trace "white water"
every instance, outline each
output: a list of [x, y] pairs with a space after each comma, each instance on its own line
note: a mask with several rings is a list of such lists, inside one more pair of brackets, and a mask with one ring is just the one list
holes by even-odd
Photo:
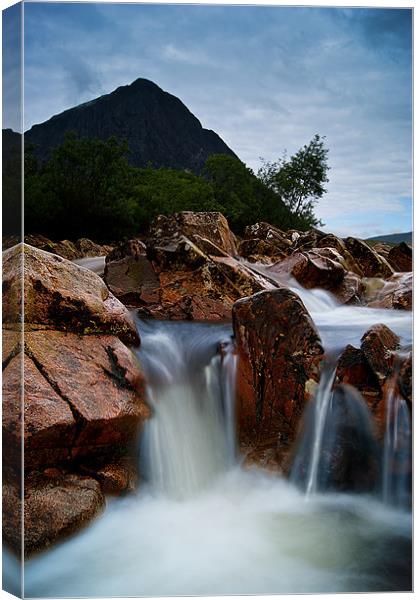
[[73, 262], [78, 265], [94, 272], [100, 276], [103, 276], [105, 268], [105, 262], [106, 256], [99, 256], [97, 257], [87, 257], [79, 259], [75, 259]]
[[313, 424], [314, 431], [313, 440], [313, 446], [310, 453], [310, 465], [306, 491], [309, 496], [317, 491], [319, 465], [321, 457], [326, 419], [330, 404], [332, 389], [335, 377], [335, 369], [329, 368], [323, 371], [316, 394], [314, 401], [315, 420]]
[[388, 504], [403, 507], [409, 507], [411, 500], [411, 458], [412, 436], [410, 412], [406, 402], [397, 392], [394, 385], [388, 391], [386, 399], [386, 431], [384, 445], [382, 488], [383, 501]]
[[[411, 514], [384, 504], [373, 496], [312, 493], [308, 502], [305, 493], [284, 479], [258, 470], [246, 471], [235, 462], [234, 409], [233, 404], [235, 359], [228, 346], [230, 327], [187, 323], [139, 322], [142, 344], [140, 358], [149, 382], [149, 400], [155, 412], [144, 433], [141, 448], [141, 470], [145, 478], [136, 495], [109, 503], [106, 513], [90, 527], [64, 543], [26, 562], [25, 594], [33, 597], [205, 595], [410, 590]], [[369, 325], [384, 320], [410, 344], [410, 314], [338, 306], [329, 295], [307, 291], [304, 300], [330, 349], [358, 341]], [[216, 350], [220, 342], [228, 344], [223, 360]], [[312, 492], [316, 489], [316, 468], [313, 462]]]

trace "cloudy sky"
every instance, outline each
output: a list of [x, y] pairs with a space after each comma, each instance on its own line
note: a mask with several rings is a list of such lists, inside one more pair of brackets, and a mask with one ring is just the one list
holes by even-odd
[[43, 121], [67, 108], [106, 93], [139, 77], [146, 77], [181, 99], [206, 127], [215, 130], [249, 167], [258, 169], [260, 156], [273, 161], [285, 150], [292, 154], [317, 133], [326, 137], [330, 167], [328, 193], [318, 205], [317, 212], [329, 229], [338, 233], [364, 236], [411, 230], [411, 125], [412, 113], [411, 94], [411, 11], [398, 9], [349, 9], [230, 6], [188, 6], [30, 3], [25, 6], [25, 128]]

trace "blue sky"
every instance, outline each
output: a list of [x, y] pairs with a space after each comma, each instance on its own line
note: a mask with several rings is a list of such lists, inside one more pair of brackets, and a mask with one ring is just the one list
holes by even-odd
[[348, 9], [227, 6], [26, 3], [25, 10], [25, 127], [41, 122], [69, 107], [106, 93], [139, 77], [146, 77], [181, 99], [206, 127], [215, 130], [249, 167], [258, 169], [260, 156], [272, 161], [282, 155], [284, 148], [292, 154], [317, 133], [326, 136], [331, 169], [327, 195], [320, 201], [316, 211], [330, 231], [365, 236], [411, 229], [411, 114], [411, 11], [398, 9]]

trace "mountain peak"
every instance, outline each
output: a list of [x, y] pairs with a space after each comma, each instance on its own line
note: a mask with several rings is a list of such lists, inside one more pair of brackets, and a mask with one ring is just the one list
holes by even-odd
[[47, 160], [53, 149], [61, 144], [67, 131], [74, 131], [81, 137], [107, 139], [112, 136], [127, 141], [131, 151], [130, 160], [135, 166], [145, 166], [150, 163], [155, 167], [167, 167], [200, 172], [207, 158], [213, 154], [223, 154], [236, 155], [213, 130], [204, 129], [199, 121], [178, 98], [163, 90], [156, 83], [144, 78], [138, 78], [130, 84], [119, 87], [112, 92], [77, 106], [53, 117], [44, 123], [33, 126], [25, 135], [25, 139], [34, 146], [35, 153], [40, 160]]

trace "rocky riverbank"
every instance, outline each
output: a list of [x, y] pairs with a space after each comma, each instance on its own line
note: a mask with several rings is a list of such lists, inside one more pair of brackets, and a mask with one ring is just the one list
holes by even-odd
[[[342, 305], [407, 311], [412, 307], [412, 248], [407, 245], [374, 248], [355, 238], [342, 239], [317, 230], [284, 232], [264, 222], [249, 226], [241, 239], [235, 237], [221, 213], [181, 213], [156, 218], [145, 239], [133, 239], [111, 247], [98, 246], [88, 240], [55, 242], [33, 235], [24, 246], [10, 246], [3, 254], [3, 286], [5, 297], [3, 312], [3, 433], [5, 461], [3, 505], [6, 543], [19, 552], [20, 486], [20, 452], [23, 432], [25, 455], [25, 552], [31, 553], [80, 528], [103, 510], [106, 494], [120, 494], [137, 488], [137, 440], [143, 424], [151, 414], [146, 402], [144, 375], [132, 349], [141, 343], [130, 310], [144, 318], [232, 323], [237, 358], [236, 405], [238, 444], [248, 463], [286, 472], [303, 413], [318, 382], [325, 349], [318, 329], [296, 289], [320, 289], [332, 294]], [[335, 385], [352, 385], [362, 394], [376, 421], [378, 441], [384, 436], [386, 395], [391, 387], [411, 405], [411, 353], [385, 324], [376, 323], [365, 332], [357, 347], [348, 344], [337, 360]], [[106, 256], [104, 278], [70, 261], [91, 256]], [[24, 426], [21, 430], [20, 387], [23, 364], [24, 370]], [[25, 302], [24, 335], [22, 340], [19, 305]], [[24, 295], [20, 292], [23, 273]]]

